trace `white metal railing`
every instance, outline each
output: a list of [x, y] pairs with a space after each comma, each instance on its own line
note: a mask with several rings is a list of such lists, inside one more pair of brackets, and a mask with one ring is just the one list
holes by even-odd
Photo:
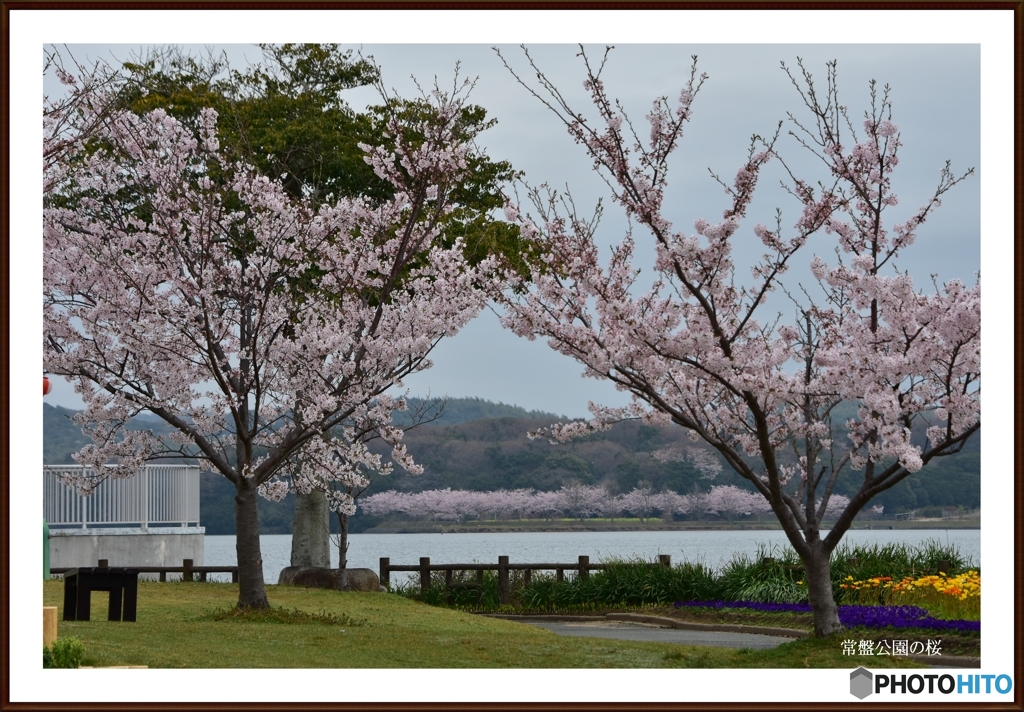
[[135, 526], [145, 529], [151, 526], [199, 526], [199, 467], [183, 465], [144, 465], [135, 476], [123, 478], [106, 478], [87, 496], [80, 495], [74, 488], [64, 484], [61, 480], [62, 475], [92, 474], [92, 468], [84, 468], [80, 465], [44, 465], [44, 517], [50, 526], [110, 527]]

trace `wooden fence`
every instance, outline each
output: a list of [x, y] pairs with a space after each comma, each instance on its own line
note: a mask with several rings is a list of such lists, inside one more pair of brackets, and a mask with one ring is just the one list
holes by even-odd
[[[158, 573], [160, 582], [165, 582], [168, 573], [182, 573], [182, 580], [189, 581], [194, 581], [197, 574], [200, 582], [207, 582], [207, 576], [211, 573], [230, 573], [232, 583], [238, 583], [238, 566], [193, 566], [193, 559], [183, 559], [182, 566], [175, 567], [159, 566], [133, 566], [129, 567], [141, 573]], [[63, 574], [75, 567], [50, 568], [51, 574]], [[107, 559], [99, 559], [97, 566], [104, 569], [109, 565]]]
[[[430, 587], [432, 571], [445, 571], [445, 585], [448, 601], [451, 602], [453, 590], [463, 588], [476, 590], [478, 602], [482, 594], [484, 571], [497, 571], [499, 602], [505, 604], [510, 603], [510, 592], [509, 575], [510, 571], [523, 571], [523, 582], [529, 586], [533, 570], [554, 570], [558, 581], [564, 581], [564, 571], [576, 571], [579, 577], [587, 577], [590, 571], [606, 569], [614, 565], [591, 563], [588, 555], [579, 555], [577, 563], [510, 563], [508, 556], [498, 556], [498, 564], [430, 564], [430, 557], [421, 557], [418, 565], [407, 565], [391, 564], [389, 557], [380, 557], [379, 576], [381, 586], [390, 586], [390, 572], [418, 572], [420, 576], [421, 591], [426, 594]], [[476, 571], [476, 583], [453, 583], [453, 575], [455, 571]], [[671, 567], [671, 555], [659, 555], [657, 563], [652, 565]]]

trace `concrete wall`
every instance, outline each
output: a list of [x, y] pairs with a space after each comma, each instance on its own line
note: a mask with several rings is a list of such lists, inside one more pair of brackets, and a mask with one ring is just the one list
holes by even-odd
[[[110, 566], [181, 566], [183, 559], [191, 558], [195, 566], [204, 565], [204, 527], [179, 528], [125, 529], [50, 529], [50, 565], [54, 568], [96, 566], [99, 559], [107, 559]], [[139, 574], [142, 579], [156, 579], [159, 574]], [[168, 578], [180, 578], [180, 574], [169, 574]]]

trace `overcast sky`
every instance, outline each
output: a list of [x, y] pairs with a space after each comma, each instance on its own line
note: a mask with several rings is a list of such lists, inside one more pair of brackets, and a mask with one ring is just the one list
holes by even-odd
[[[980, 49], [978, 45], [621, 45], [612, 52], [604, 74], [608, 91], [621, 100], [643, 135], [650, 102], [662, 95], [674, 99], [688, 76], [692, 55], [698, 55], [698, 68], [710, 76], [695, 101], [693, 117], [671, 167], [667, 217], [689, 233], [696, 218], [718, 221], [728, 198], [709, 174], [709, 169], [728, 182], [744, 160], [751, 134], [770, 135], [790, 111], [804, 121], [810, 117], [780, 62], [795, 70], [798, 57], [824, 90], [827, 60], [838, 60], [840, 96], [857, 128], [870, 101], [869, 80], [890, 85], [894, 120], [900, 127], [904, 144], [894, 184], [902, 204], [890, 214], [903, 220], [932, 194], [945, 159], [959, 172], [980, 166]], [[373, 57], [382, 69], [385, 85], [404, 97], [416, 94], [413, 77], [426, 87], [436, 80], [443, 88], [452, 87], [457, 64], [461, 76], [477, 81], [470, 100], [484, 107], [498, 124], [482, 135], [479, 142], [493, 160], [507, 160], [532, 183], [571, 189], [578, 205], [591, 206], [607, 192], [580, 146], [575, 145], [555, 116], [516, 82], [490, 45], [364, 45], [351, 47]], [[434, 368], [406, 380], [411, 395], [474, 396], [577, 417], [586, 415], [588, 400], [621, 405], [628, 398], [603, 382], [581, 378], [582, 367], [538, 341], [529, 342], [501, 329], [494, 313], [486, 312], [455, 337], [443, 341], [433, 355]], [[973, 281], [980, 264], [979, 216], [981, 175], [975, 175], [949, 193], [940, 212], [921, 229], [919, 240], [899, 264], [927, 287], [929, 275]], [[783, 226], [792, 226], [799, 213], [796, 203], [778, 188], [782, 168], [776, 163], [764, 175], [747, 222], [734, 239], [737, 263], [746, 266], [764, 250], [751, 228], [759, 221], [772, 225], [776, 208], [783, 210]], [[544, 44], [529, 48], [538, 65], [573, 104], [584, 110], [590, 108], [582, 86], [584, 68], [576, 45]], [[68, 51], [81, 63], [101, 58], [115, 65], [143, 51], [140, 45], [68, 45]], [[812, 180], [824, 177], [818, 163], [785, 132], [794, 125], [786, 121], [779, 146], [788, 164]], [[261, 50], [251, 45], [186, 45], [190, 52], [225, 51], [235, 68], [261, 60]], [[616, 206], [607, 205], [598, 240], [604, 246], [619, 242], [628, 227]], [[806, 267], [814, 252], [830, 258], [833, 242], [823, 235], [797, 260], [788, 282], [810, 284]], [[82, 402], [68, 384], [58, 383], [46, 402], [80, 409]], [[513, 44], [498, 48], [522, 77], [533, 78], [521, 49]], [[367, 87], [348, 91], [347, 100], [357, 111], [379, 100], [375, 89]], [[638, 262], [649, 267], [652, 254], [648, 233], [637, 230]], [[605, 45], [587, 45], [587, 53], [599, 61]], [[781, 302], [772, 306], [788, 315], [793, 307]]]

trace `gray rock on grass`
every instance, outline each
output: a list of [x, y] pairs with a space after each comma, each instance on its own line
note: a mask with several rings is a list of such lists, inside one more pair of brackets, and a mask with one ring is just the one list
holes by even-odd
[[384, 590], [380, 585], [378, 576], [372, 569], [362, 568], [346, 569], [347, 586], [341, 587], [340, 571], [336, 569], [317, 567], [304, 567], [290, 566], [282, 570], [280, 574], [278, 584], [337, 590], [373, 592], [378, 592]]

